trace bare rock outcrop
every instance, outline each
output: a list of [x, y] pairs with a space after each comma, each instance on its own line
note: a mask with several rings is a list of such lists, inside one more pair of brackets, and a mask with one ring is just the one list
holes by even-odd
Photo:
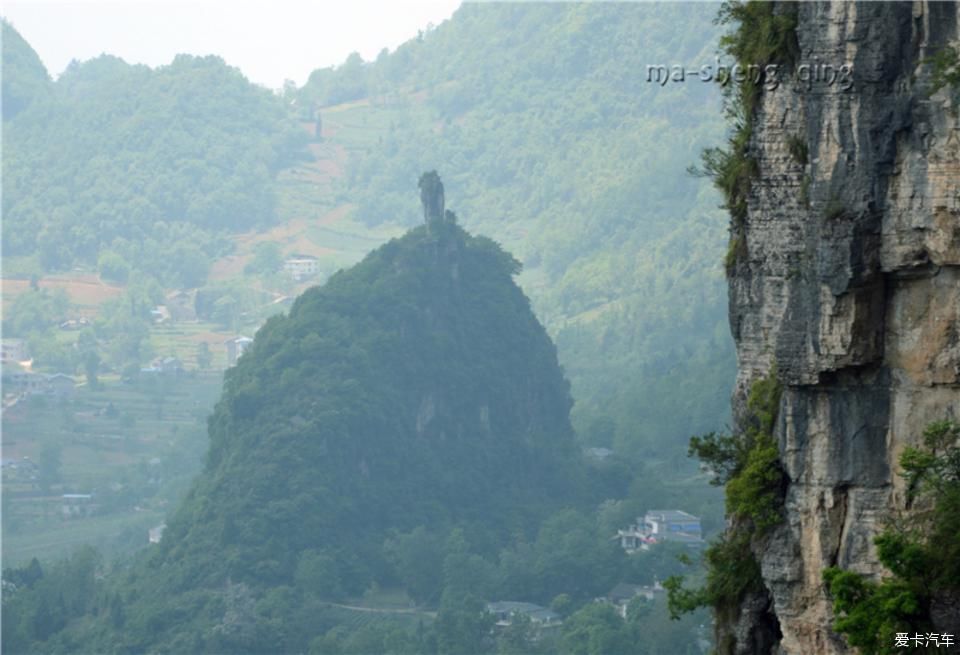
[[[845, 642], [831, 630], [833, 616], [821, 577], [824, 568], [838, 566], [873, 576], [883, 575], [872, 542], [884, 519], [903, 506], [903, 490], [896, 466], [904, 446], [916, 443], [925, 424], [948, 417], [960, 418], [960, 127], [954, 90], [948, 87], [931, 94], [931, 66], [923, 60], [945, 45], [957, 46], [960, 4], [919, 1], [895, 3], [800, 3], [797, 32], [800, 54], [793, 71], [781, 75], [777, 88], [764, 89], [754, 120], [750, 150], [759, 165], [741, 235], [746, 244], [730, 275], [730, 322], [737, 349], [739, 372], [734, 398], [735, 414], [742, 413], [750, 384], [776, 367], [784, 387], [776, 433], [789, 483], [785, 502], [787, 519], [758, 553], [769, 598], [748, 598], [733, 631], [739, 652], [847, 653]], [[781, 635], [774, 646], [749, 636], [773, 616], [777, 624], [766, 632]], [[848, 67], [849, 79], [815, 79], [817, 66]]]

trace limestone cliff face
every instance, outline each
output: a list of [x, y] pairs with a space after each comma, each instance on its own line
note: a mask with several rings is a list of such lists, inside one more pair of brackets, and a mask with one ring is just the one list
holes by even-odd
[[738, 623], [729, 627], [738, 652], [847, 653], [845, 642], [830, 629], [833, 617], [821, 578], [822, 569], [834, 565], [871, 575], [882, 574], [872, 542], [884, 519], [903, 508], [903, 490], [896, 466], [903, 447], [917, 442], [923, 427], [934, 420], [960, 417], [960, 122], [948, 88], [930, 96], [931, 70], [922, 60], [946, 44], [957, 46], [960, 4], [919, 1], [898, 3], [800, 3], [797, 33], [800, 50], [798, 67], [850, 65], [853, 85], [781, 77], [778, 88], [764, 90], [754, 122], [751, 150], [759, 165], [741, 235], [747, 247], [730, 274], [730, 320], [740, 366], [733, 406], [742, 413], [747, 387], [776, 364], [784, 389], [776, 433], [788, 479], [785, 523], [757, 550], [769, 596], [746, 598]]

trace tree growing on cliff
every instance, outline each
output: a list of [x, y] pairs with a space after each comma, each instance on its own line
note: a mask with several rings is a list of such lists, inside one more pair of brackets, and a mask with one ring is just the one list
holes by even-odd
[[671, 618], [675, 619], [700, 607], [711, 607], [718, 613], [732, 611], [748, 593], [761, 589], [763, 584], [760, 567], [754, 552], [755, 540], [760, 539], [783, 520], [783, 488], [784, 474], [779, 457], [779, 450], [773, 434], [778, 414], [782, 390], [774, 367], [768, 375], [755, 381], [751, 386], [746, 405], [747, 411], [737, 432], [730, 435], [712, 433], [690, 439], [689, 455], [698, 457], [714, 474], [713, 483], [726, 485], [726, 511], [730, 524], [726, 532], [709, 546], [704, 555], [707, 582], [699, 588], [684, 588], [682, 576], [672, 576], [665, 581]]
[[899, 461], [907, 484], [907, 506], [909, 510], [906, 520], [894, 521], [875, 539], [879, 561], [893, 574], [876, 583], [857, 573], [832, 567], [824, 571], [823, 577], [831, 597], [836, 618], [833, 628], [845, 635], [849, 644], [860, 649], [865, 655], [897, 653], [896, 634], [954, 630], [960, 619], [960, 467], [960, 422], [943, 420], [931, 424], [924, 430], [921, 447], [906, 447]]

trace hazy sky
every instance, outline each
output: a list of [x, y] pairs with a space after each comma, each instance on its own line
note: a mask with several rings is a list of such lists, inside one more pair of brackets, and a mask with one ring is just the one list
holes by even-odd
[[193, 0], [129, 0], [109, 2], [90, 0], [7, 0], [0, 11], [35, 49], [53, 77], [58, 76], [72, 59], [85, 60], [103, 53], [119, 56], [128, 62], [152, 65], [169, 64], [176, 53], [220, 55], [228, 64], [239, 67], [251, 81], [278, 89], [287, 78], [302, 86], [312, 69], [341, 63], [354, 50], [370, 61], [384, 46], [392, 49], [414, 36], [429, 23], [438, 24], [449, 17], [460, 4], [460, 0], [341, 0], [319, 2], [288, 0]]

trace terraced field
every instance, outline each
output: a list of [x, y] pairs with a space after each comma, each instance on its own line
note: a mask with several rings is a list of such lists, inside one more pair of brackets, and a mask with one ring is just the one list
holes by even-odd
[[[120, 380], [107, 378], [99, 392], [80, 385], [71, 399], [27, 398], [4, 410], [3, 557], [6, 566], [35, 557], [62, 557], [81, 544], [91, 544], [108, 553], [123, 552], [147, 543], [147, 529], [162, 522], [167, 510], [173, 507], [199, 469], [206, 446], [205, 421], [221, 389], [221, 373], [189, 373], [124, 385]], [[90, 495], [90, 499], [66, 500], [64, 494]]]
[[[91, 391], [79, 376], [75, 395], [67, 401], [36, 398], [21, 400], [4, 409], [3, 419], [3, 528], [3, 559], [7, 566], [35, 557], [49, 559], [64, 556], [80, 544], [93, 544], [106, 553], [123, 553], [147, 544], [147, 529], [161, 523], [201, 466], [207, 445], [206, 418], [220, 394], [223, 368], [227, 365], [224, 341], [235, 334], [206, 321], [155, 324], [149, 337], [154, 354], [179, 358], [188, 374], [156, 377], [125, 385], [116, 374], [101, 376], [102, 390]], [[405, 230], [389, 224], [371, 228], [353, 219], [353, 209], [343, 190], [351, 155], [377, 145], [400, 113], [364, 102], [323, 108], [323, 140], [310, 145], [311, 158], [279, 174], [278, 224], [271, 229], [234, 235], [235, 252], [213, 263], [210, 276], [211, 283], [237, 281], [260, 287], [262, 281], [243, 276], [257, 244], [275, 241], [285, 255], [311, 255], [320, 259], [322, 278], [361, 259], [365, 254]], [[65, 288], [78, 314], [94, 320], [101, 302], [121, 295], [124, 288], [105, 283], [92, 271], [41, 278], [40, 287]], [[197, 372], [196, 352], [198, 344], [206, 342], [213, 356], [211, 372]], [[252, 337], [265, 315], [283, 309], [266, 307], [247, 319], [239, 331]], [[26, 280], [3, 280], [3, 300], [5, 305], [31, 284]], [[90, 494], [92, 498], [71, 509], [63, 494]], [[377, 613], [340, 608], [358, 621], [372, 620]], [[315, 278], [291, 286], [285, 293], [298, 294], [319, 280]], [[59, 332], [58, 340], [75, 341], [77, 332]], [[39, 468], [8, 466], [26, 460]], [[313, 123], [302, 124], [312, 132]]]

